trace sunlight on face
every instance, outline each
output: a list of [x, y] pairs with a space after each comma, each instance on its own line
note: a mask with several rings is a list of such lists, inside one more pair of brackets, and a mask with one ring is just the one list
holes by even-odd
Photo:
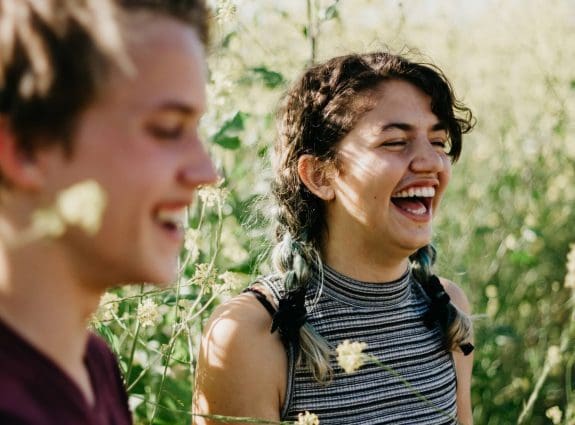
[[97, 100], [80, 117], [74, 141], [74, 155], [70, 160], [55, 152], [49, 154], [50, 172], [50, 189], [57, 192], [81, 180], [90, 179], [98, 183], [105, 191], [108, 201], [99, 232], [93, 237], [71, 230], [62, 237], [62, 243], [68, 247], [70, 260], [86, 280], [96, 281], [107, 286], [130, 281], [169, 282], [175, 277], [177, 258], [183, 239], [185, 211], [192, 201], [195, 189], [200, 185], [212, 183], [217, 175], [198, 135], [198, 122], [205, 109], [205, 65], [203, 47], [194, 30], [172, 19], [136, 14], [128, 18], [133, 30], [127, 47], [136, 72], [130, 75], [117, 72], [112, 75]]
[[381, 84], [372, 94], [375, 105], [362, 116], [356, 125], [338, 145], [338, 172], [332, 183], [337, 197], [335, 201], [327, 204], [327, 223], [331, 240], [337, 237], [344, 241], [354, 240], [364, 250], [375, 250], [379, 252], [393, 252], [397, 255], [405, 256], [430, 242], [431, 236], [431, 222], [449, 180], [451, 167], [450, 160], [446, 153], [448, 149], [448, 137], [444, 126], [431, 111], [430, 98], [412, 84], [399, 80], [391, 80]]

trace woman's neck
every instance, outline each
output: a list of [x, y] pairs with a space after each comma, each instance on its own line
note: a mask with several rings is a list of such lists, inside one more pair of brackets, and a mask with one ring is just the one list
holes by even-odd
[[330, 248], [329, 243], [324, 246], [322, 253], [323, 262], [336, 271], [353, 279], [365, 282], [388, 282], [393, 281], [401, 277], [405, 272], [408, 266], [409, 262], [407, 257], [390, 258], [389, 256], [376, 256], [371, 252], [363, 252], [358, 249], [351, 248], [347, 250]]

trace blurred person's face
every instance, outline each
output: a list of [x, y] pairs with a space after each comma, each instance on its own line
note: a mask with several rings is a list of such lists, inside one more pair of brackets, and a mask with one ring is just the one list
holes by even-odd
[[335, 173], [331, 184], [335, 194], [334, 199], [326, 203], [328, 236], [331, 228], [338, 226], [349, 234], [349, 238], [360, 241], [366, 248], [407, 256], [431, 241], [432, 220], [450, 178], [451, 164], [449, 156], [445, 153], [448, 142], [446, 130], [431, 110], [431, 101], [429, 97], [410, 83], [399, 80], [391, 80], [381, 84], [373, 94], [376, 105], [363, 115], [355, 126], [338, 145], [338, 172]]
[[141, 16], [130, 17], [133, 31], [129, 52], [137, 73], [128, 77], [119, 73], [113, 74], [97, 100], [80, 116], [74, 137], [72, 158], [66, 158], [59, 149], [52, 149], [39, 154], [46, 170], [44, 188], [53, 198], [60, 191], [78, 182], [89, 179], [97, 181], [107, 194], [107, 203], [100, 229], [94, 237], [72, 227], [56, 242], [64, 247], [72, 271], [81, 281], [100, 286], [106, 286], [130, 282], [167, 283], [175, 277], [177, 258], [183, 237], [182, 225], [186, 208], [192, 201], [194, 190], [200, 185], [213, 182], [217, 175], [198, 135], [198, 122], [205, 109], [205, 68], [203, 47], [194, 31], [172, 19], [145, 19]]

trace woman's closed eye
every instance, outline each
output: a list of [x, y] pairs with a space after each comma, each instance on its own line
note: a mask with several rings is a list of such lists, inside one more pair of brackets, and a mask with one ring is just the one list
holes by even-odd
[[406, 145], [409, 142], [405, 139], [390, 139], [392, 140], [387, 140], [382, 143], [382, 146], [389, 148], [400, 148]]
[[451, 145], [448, 139], [441, 138], [431, 139], [431, 144], [435, 147], [440, 151], [446, 153], [450, 152], [451, 146]]

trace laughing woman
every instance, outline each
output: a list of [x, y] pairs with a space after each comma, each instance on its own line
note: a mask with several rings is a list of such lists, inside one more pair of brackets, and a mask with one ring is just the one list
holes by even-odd
[[[455, 99], [449, 83], [438, 68], [386, 53], [340, 56], [307, 70], [286, 95], [280, 115], [280, 135], [275, 148], [276, 158], [273, 192], [277, 206], [277, 244], [273, 257], [276, 274], [259, 279], [247, 292], [219, 307], [206, 327], [200, 354], [194, 404], [197, 424], [217, 423], [199, 415], [249, 416], [271, 420], [297, 420], [298, 413], [308, 411], [318, 415], [321, 424], [472, 424], [470, 389], [472, 364], [471, 325], [467, 298], [455, 284], [433, 275], [432, 221], [450, 179], [452, 163], [460, 156], [463, 135], [473, 127], [471, 111]], [[380, 363], [368, 362], [353, 373], [346, 373], [338, 364], [334, 350], [347, 339], [366, 343], [364, 352]]]

